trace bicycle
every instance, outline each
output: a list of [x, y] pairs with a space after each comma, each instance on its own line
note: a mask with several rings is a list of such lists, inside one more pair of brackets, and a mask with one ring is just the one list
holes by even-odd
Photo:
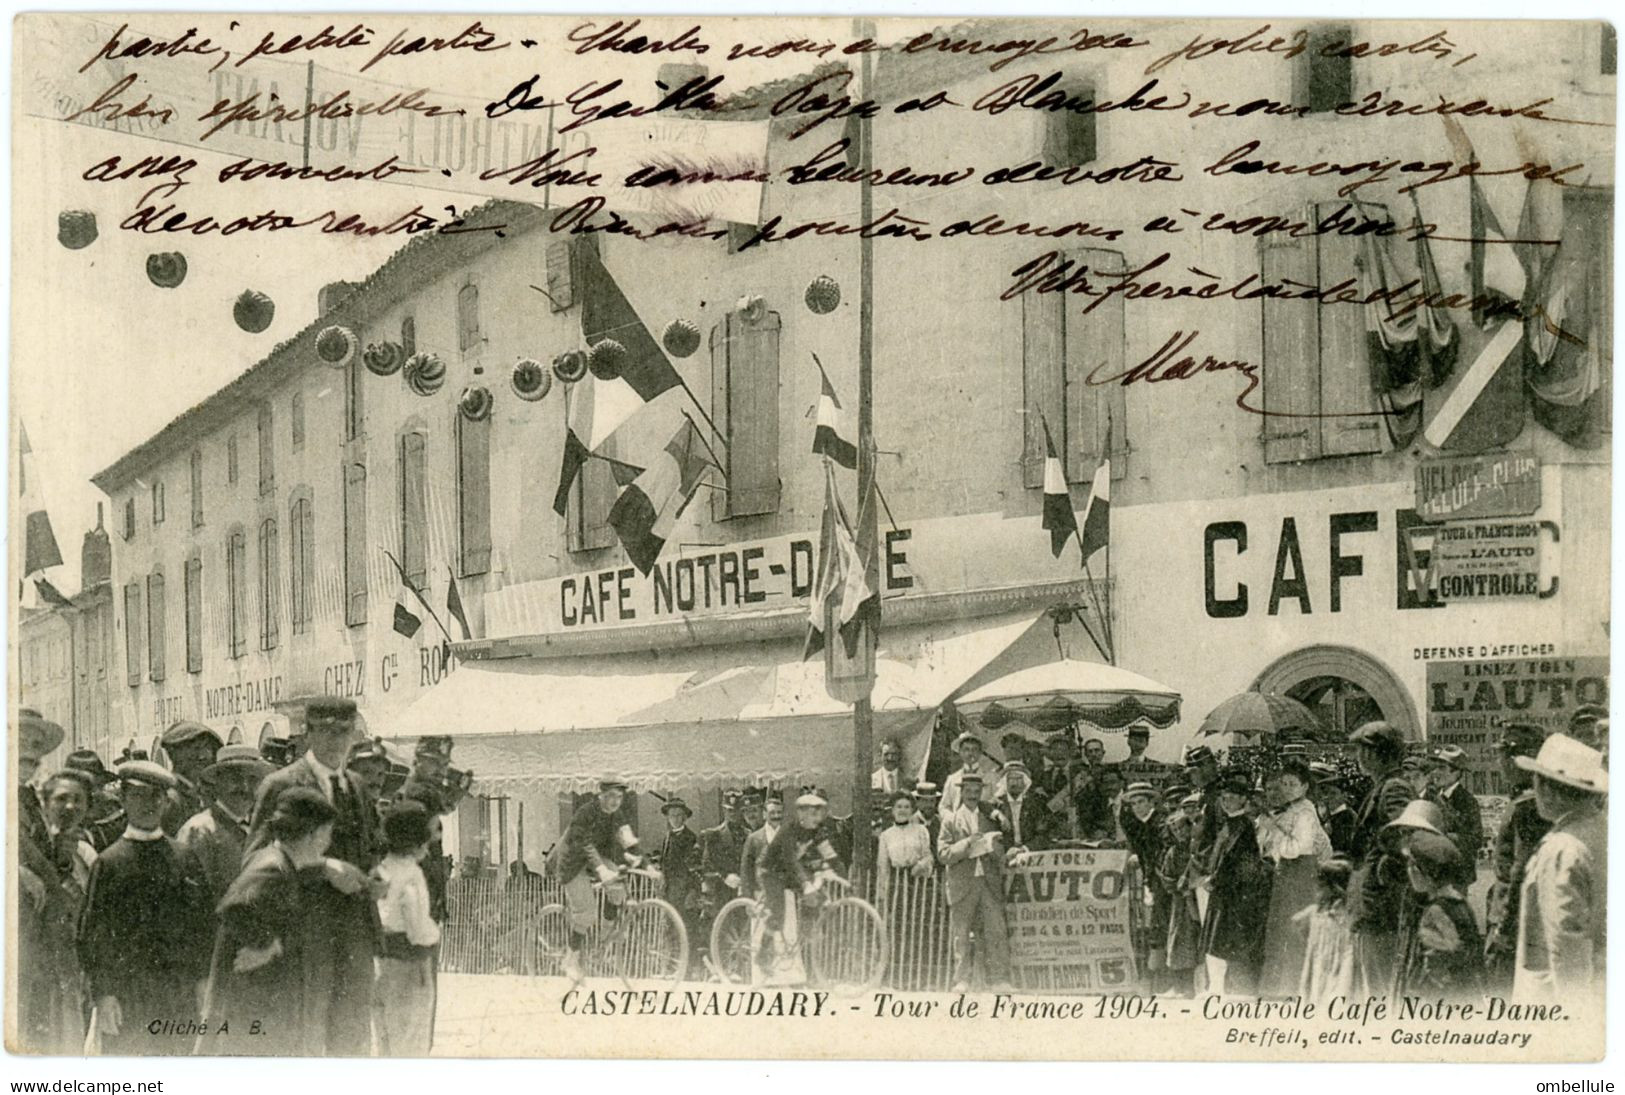
[[[814, 902], [805, 895], [798, 897], [798, 921], [805, 929], [790, 937], [770, 972], [781, 972], [801, 959], [809, 982], [838, 996], [858, 995], [878, 988], [887, 969], [889, 943], [884, 921], [872, 904], [852, 894], [849, 882], [826, 872], [817, 878]], [[750, 984], [756, 967], [758, 941], [765, 932], [769, 911], [765, 900], [742, 896], [725, 903], [712, 923], [709, 964], [719, 979], [728, 984]]]
[[[603, 918], [606, 881], [592, 884], [600, 910], [580, 956], [584, 977], [614, 977], [629, 985], [633, 979], [678, 982], [687, 974], [690, 939], [678, 909], [657, 896], [629, 897], [614, 922]], [[538, 928], [538, 942], [542, 963], [538, 971], [544, 975], [562, 973], [571, 933], [569, 913], [565, 905], [556, 902], [542, 908]], [[611, 882], [641, 878], [657, 885], [662, 876], [658, 870], [624, 867]]]

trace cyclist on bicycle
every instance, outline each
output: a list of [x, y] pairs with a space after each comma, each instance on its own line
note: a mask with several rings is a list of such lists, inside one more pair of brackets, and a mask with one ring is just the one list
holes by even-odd
[[768, 912], [767, 928], [758, 957], [759, 964], [770, 965], [772, 956], [781, 944], [786, 912], [786, 890], [796, 894], [804, 904], [815, 904], [824, 876], [839, 876], [844, 868], [833, 843], [836, 829], [828, 817], [828, 801], [815, 790], [808, 790], [796, 799], [796, 822], [782, 827], [769, 846], [761, 862], [764, 891], [763, 896]]
[[557, 851], [556, 876], [562, 879], [571, 932], [561, 970], [574, 982], [583, 978], [581, 956], [588, 932], [597, 924], [598, 914], [594, 883], [602, 884], [605, 899], [603, 915], [606, 922], [614, 924], [628, 895], [620, 879], [621, 868], [642, 863], [637, 837], [619, 815], [628, 786], [620, 780], [601, 780], [596, 798], [582, 805], [573, 815]]

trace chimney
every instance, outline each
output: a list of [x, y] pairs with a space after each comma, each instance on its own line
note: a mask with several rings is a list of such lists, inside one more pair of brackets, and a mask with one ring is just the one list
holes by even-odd
[[339, 281], [325, 284], [318, 292], [318, 318], [324, 317], [341, 304], [359, 287], [358, 283]]
[[111, 548], [109, 535], [105, 530], [103, 522], [103, 504], [97, 502], [97, 527], [84, 535], [81, 558], [81, 589], [87, 590], [111, 581]]

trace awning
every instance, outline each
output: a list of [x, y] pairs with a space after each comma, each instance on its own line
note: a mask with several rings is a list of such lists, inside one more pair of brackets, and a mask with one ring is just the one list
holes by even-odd
[[[464, 663], [383, 729], [388, 739], [444, 734], [456, 739], [456, 766], [474, 770], [477, 785], [585, 790], [610, 773], [639, 789], [695, 788], [724, 783], [847, 779], [852, 769], [851, 708], [827, 696], [821, 657], [802, 661], [800, 643], [697, 647], [595, 657], [521, 658]], [[907, 764], [923, 755], [937, 706], [1030, 632], [1050, 629], [1033, 611], [883, 629], [873, 696], [875, 735], [901, 738]]]
[[1144, 720], [1164, 730], [1178, 720], [1181, 697], [1177, 690], [1118, 666], [1079, 660], [1058, 660], [1012, 672], [978, 685], [955, 698], [958, 708], [990, 728], [997, 728], [1012, 717], [1047, 731], [1081, 718], [1105, 729], [1120, 729]]

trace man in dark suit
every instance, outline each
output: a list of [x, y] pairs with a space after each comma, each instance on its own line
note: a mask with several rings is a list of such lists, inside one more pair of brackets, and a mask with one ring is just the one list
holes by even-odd
[[1404, 738], [1398, 729], [1381, 720], [1365, 723], [1349, 736], [1362, 772], [1371, 780], [1371, 787], [1357, 813], [1351, 855], [1357, 871], [1349, 889], [1351, 918], [1354, 935], [1355, 991], [1387, 993], [1392, 987], [1395, 965], [1398, 960], [1401, 905], [1408, 888], [1405, 864], [1381, 841], [1382, 830], [1402, 813], [1414, 795], [1403, 774]]
[[668, 827], [660, 858], [660, 867], [663, 877], [663, 898], [680, 913], [691, 938], [696, 937], [700, 902], [698, 836], [687, 826], [692, 813], [684, 799], [672, 797], [660, 807]]
[[203, 772], [213, 764], [224, 743], [212, 729], [199, 722], [184, 720], [175, 723], [162, 735], [161, 744], [172, 771], [179, 778], [165, 810], [163, 827], [165, 834], [174, 838], [186, 821], [209, 807], [211, 800], [203, 791]]
[[349, 699], [325, 697], [309, 700], [305, 709], [306, 754], [266, 778], [259, 787], [245, 852], [245, 857], [272, 843], [269, 825], [279, 793], [292, 786], [306, 787], [324, 794], [337, 813], [324, 867], [302, 879], [302, 892], [309, 903], [311, 928], [305, 943], [312, 983], [306, 1017], [311, 1042], [333, 1056], [371, 1056], [372, 1048], [370, 1024], [374, 952], [378, 940], [375, 905], [368, 873], [377, 862], [376, 813], [360, 780], [344, 766], [356, 733], [356, 705]]
[[1457, 884], [1470, 887], [1476, 880], [1478, 856], [1484, 842], [1484, 834], [1481, 809], [1476, 797], [1462, 781], [1469, 761], [1466, 753], [1460, 746], [1446, 745], [1435, 750], [1430, 758], [1428, 798], [1440, 806], [1446, 821], [1446, 833], [1456, 844], [1459, 854]]
[[939, 810], [940, 792], [936, 783], [922, 782], [916, 785], [913, 792], [916, 809], [915, 819], [926, 829], [930, 843], [931, 853], [933, 862], [939, 864], [938, 845], [942, 824], [942, 818]]
[[1002, 816], [1009, 831], [1011, 848], [1025, 848], [1030, 851], [1046, 850], [1054, 845], [1056, 824], [1055, 820], [1041, 794], [1031, 786], [1029, 770], [1024, 762], [1017, 760], [1007, 762], [1004, 768], [1005, 793], [992, 804]]
[[761, 866], [766, 852], [782, 826], [784, 810], [782, 799], [776, 792], [766, 798], [763, 804], [763, 824], [748, 835], [743, 849], [740, 868], [741, 895], [753, 898], [759, 897], [762, 891]]
[[1310, 765], [1315, 782], [1314, 800], [1319, 812], [1322, 825], [1327, 834], [1334, 853], [1341, 856], [1349, 856], [1354, 841], [1356, 816], [1349, 803], [1349, 795], [1336, 768], [1330, 764], [1318, 763]]
[[737, 872], [742, 861], [744, 842], [750, 831], [739, 815], [741, 795], [737, 790], [723, 791], [721, 823], [700, 833], [702, 887], [709, 916], [714, 916], [723, 904], [740, 894], [741, 880]]

